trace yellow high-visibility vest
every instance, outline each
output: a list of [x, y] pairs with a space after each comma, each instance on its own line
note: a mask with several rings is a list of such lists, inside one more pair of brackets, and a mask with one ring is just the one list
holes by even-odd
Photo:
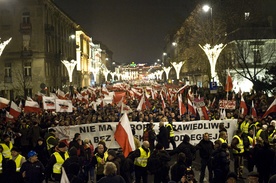
[[24, 158], [22, 155], [18, 154], [18, 156], [14, 159], [16, 166], [16, 172], [20, 172], [22, 158]]
[[140, 153], [140, 157], [137, 157], [134, 162], [135, 165], [142, 167], [146, 167], [147, 165], [147, 161], [150, 156], [150, 150], [148, 153], [141, 147], [139, 147]]
[[2, 173], [2, 165], [3, 157], [2, 153], [0, 153], [0, 173]]
[[6, 145], [6, 143], [0, 143], [0, 144], [3, 148], [3, 152], [2, 153], [4, 157], [4, 158], [11, 159], [12, 158], [11, 154], [11, 150], [13, 147], [13, 146], [12, 142], [9, 142], [9, 146]]
[[64, 160], [58, 152], [54, 152], [53, 155], [55, 156], [56, 160], [56, 162], [53, 167], [53, 173], [60, 174], [61, 174], [61, 169], [64, 162], [67, 158], [69, 158], [68, 152], [66, 151], [64, 155], [65, 159]]
[[235, 149], [233, 149], [233, 153], [236, 154], [240, 154], [244, 152], [244, 148], [243, 141], [238, 135], [236, 135], [232, 138], [235, 139], [233, 138], [237, 138], [239, 142], [237, 145], [237, 147], [242, 151], [239, 152]]
[[173, 127], [169, 122], [166, 126], [166, 127], [170, 126], [170, 131], [169, 134], [170, 132], [170, 137], [174, 137], [174, 132]]

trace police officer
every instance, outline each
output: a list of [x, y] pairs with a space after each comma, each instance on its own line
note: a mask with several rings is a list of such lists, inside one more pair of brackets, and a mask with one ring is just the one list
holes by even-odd
[[134, 161], [135, 177], [135, 181], [136, 183], [140, 183], [142, 178], [143, 182], [143, 183], [147, 183], [148, 181], [147, 165], [147, 161], [150, 156], [150, 151], [149, 146], [150, 146], [148, 141], [144, 141], [141, 147], [137, 149], [132, 153], [129, 156], [130, 159]]

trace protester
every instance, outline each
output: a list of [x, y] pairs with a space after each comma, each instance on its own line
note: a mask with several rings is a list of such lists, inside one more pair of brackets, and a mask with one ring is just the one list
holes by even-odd
[[117, 175], [117, 169], [115, 164], [111, 162], [107, 162], [104, 167], [104, 174], [105, 176], [100, 179], [97, 183], [105, 183], [109, 182], [116, 183], [125, 183], [125, 180], [119, 175]]
[[21, 174], [25, 182], [30, 183], [41, 183], [44, 179], [44, 173], [45, 169], [43, 165], [39, 160], [36, 152], [34, 151], [29, 151], [27, 155], [28, 159], [27, 161], [23, 163], [21, 168], [20, 171]]
[[24, 181], [22, 177], [19, 172], [16, 172], [16, 165], [14, 161], [13, 160], [9, 160], [4, 164], [3, 165], [3, 172], [0, 178], [0, 182], [7, 183], [24, 183]]
[[103, 176], [104, 178], [104, 166], [107, 160], [108, 154], [106, 149], [105, 151], [105, 146], [101, 143], [102, 144], [98, 144], [97, 151], [98, 152], [94, 155], [92, 159], [91, 166], [95, 168], [96, 170], [96, 181], [99, 181]]
[[11, 150], [12, 160], [15, 161], [16, 165], [16, 171], [19, 172], [20, 172], [20, 169], [22, 165], [26, 160], [25, 157], [20, 154], [20, 152], [19, 148], [18, 148], [14, 146]]

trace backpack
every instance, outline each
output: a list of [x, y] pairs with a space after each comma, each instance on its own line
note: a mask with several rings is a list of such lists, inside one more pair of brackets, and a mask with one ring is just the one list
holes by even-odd
[[149, 139], [149, 131], [147, 130], [145, 130], [143, 134], [143, 141], [148, 141]]
[[160, 159], [160, 154], [159, 156], [158, 152], [153, 152], [148, 159], [147, 164], [147, 168], [150, 173], [153, 174], [157, 173], [162, 167], [162, 163]]

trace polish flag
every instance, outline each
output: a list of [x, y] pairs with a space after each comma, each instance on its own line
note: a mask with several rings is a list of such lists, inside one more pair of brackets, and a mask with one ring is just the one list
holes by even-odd
[[128, 113], [126, 114], [133, 112], [131, 108], [127, 105], [123, 103], [122, 102], [121, 109], [121, 113]]
[[267, 115], [271, 113], [276, 112], [276, 99], [274, 99], [274, 100], [263, 116], [262, 118], [266, 117]]
[[25, 103], [24, 112], [26, 113], [30, 113], [32, 112], [37, 113], [41, 113], [41, 110], [38, 103], [35, 101], [30, 101], [26, 100]]
[[0, 109], [6, 108], [8, 105], [10, 101], [8, 99], [0, 97]]
[[209, 112], [208, 108], [206, 106], [202, 106], [201, 109], [205, 120], [209, 120], [209, 114], [208, 114]]
[[182, 100], [182, 96], [180, 93], [178, 96], [179, 111], [180, 115], [182, 115], [186, 113], [187, 111], [187, 110]]
[[15, 118], [17, 118], [20, 114], [21, 112], [21, 108], [17, 106], [17, 104], [12, 101], [11, 104], [10, 110], [9, 114], [13, 116]]
[[243, 97], [242, 95], [241, 98], [240, 104], [241, 114], [243, 114], [243, 116], [247, 115], [248, 111], [248, 109]]
[[146, 109], [145, 102], [145, 97], [143, 94], [142, 97], [137, 107], [137, 111], [141, 111], [145, 109]]
[[187, 84], [182, 87], [178, 89], [177, 93], [181, 93], [181, 95], [184, 91], [189, 85]]
[[228, 67], [228, 74], [226, 80], [225, 90], [226, 92], [230, 92], [233, 88], [233, 84], [229, 69]]
[[114, 132], [114, 137], [118, 144], [119, 144], [123, 151], [124, 156], [126, 157], [130, 154], [129, 153], [135, 150], [134, 140], [132, 132], [130, 125], [129, 119], [128, 118], [127, 113], [124, 113], [120, 120], [116, 128], [115, 134]]
[[187, 98], [188, 100], [188, 112], [190, 112], [190, 114], [196, 115], [196, 112], [192, 103], [189, 98]]
[[67, 174], [63, 166], [62, 169], [62, 173], [60, 183], [69, 183], [70, 182], [68, 178]]
[[10, 122], [8, 121], [14, 122], [14, 117], [12, 115], [11, 116], [7, 110], [6, 113], [6, 122]]
[[163, 96], [162, 92], [160, 92], [160, 93], [162, 104], [163, 111], [166, 107], [166, 106]]
[[251, 113], [252, 118], [253, 117], [257, 117], [257, 113], [255, 108], [254, 105], [254, 101], [252, 100]]

